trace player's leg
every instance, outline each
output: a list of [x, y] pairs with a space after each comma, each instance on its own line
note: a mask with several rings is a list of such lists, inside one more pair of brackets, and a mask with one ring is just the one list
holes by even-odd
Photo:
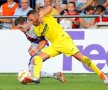
[[48, 55], [43, 53], [44, 52], [40, 52], [37, 56], [33, 56], [35, 57], [30, 61], [29, 68], [31, 71], [33, 66], [33, 76], [29, 77], [26, 77], [26, 80], [25, 78], [24, 83], [35, 82], [36, 83], [40, 83], [40, 74], [42, 66], [42, 63], [45, 58], [50, 57]]
[[[34, 60], [33, 59], [36, 54], [37, 56], [37, 53], [31, 57], [29, 61], [28, 68], [28, 69], [31, 74], [32, 77], [33, 75], [34, 61], [33, 63]], [[55, 77], [56, 75], [56, 74], [52, 72], [48, 72], [42, 71], [41, 72], [40, 76], [41, 75], [40, 77]], [[45, 59], [44, 61], [46, 61]]]
[[[34, 59], [33, 61], [34, 57], [35, 56], [40, 52], [36, 53], [32, 56], [31, 57], [29, 60], [28, 67], [28, 69], [31, 74], [31, 76], [33, 76], [33, 72], [34, 64]], [[43, 60], [44, 63], [47, 59], [44, 59], [46, 60]]]
[[[64, 83], [68, 82], [67, 81], [63, 74], [61, 73], [63, 72], [51, 72], [41, 71], [40, 73], [40, 77], [53, 78], [60, 81]], [[32, 64], [29, 65], [29, 70], [31, 74], [31, 77], [33, 77], [33, 71], [34, 65]]]
[[74, 56], [75, 58], [83, 63], [96, 73], [105, 83], [108, 82], [108, 80], [105, 74], [101, 71], [99, 69], [94, 63], [91, 59], [86, 56], [85, 56], [82, 54], [81, 54], [79, 50], [73, 42], [71, 38], [67, 38], [63, 39], [60, 43], [62, 48], [60, 48], [60, 51], [64, 53], [65, 55], [70, 56]]
[[[50, 77], [60, 81], [64, 83], [68, 82], [67, 81], [63, 75], [62, 72], [49, 72], [41, 71], [40, 73], [40, 77], [48, 77], [46, 78]], [[31, 74], [32, 77], [33, 75], [33, 71], [34, 65], [32, 61], [34, 59], [30, 60], [29, 64], [29, 68], [28, 68]], [[46, 61], [46, 60], [45, 59], [45, 61]]]
[[[46, 77], [51, 78], [49, 77], [57, 78], [57, 74], [60, 72], [51, 72], [41, 71], [40, 73], [40, 77]], [[34, 64], [30, 64], [29, 67], [29, 69], [28, 69], [31, 74], [31, 76], [33, 76], [33, 72]]]
[[54, 72], [54, 78], [62, 82], [63, 83], [67, 83], [67, 80], [64, 75], [60, 72], [56, 72], [55, 74]]
[[40, 73], [42, 66], [42, 64], [43, 60], [49, 57], [50, 56], [45, 53], [41, 52], [36, 56], [34, 58], [34, 68], [33, 72], [34, 70], [33, 74], [35, 78], [39, 79], [40, 77]]
[[41, 71], [40, 77], [46, 77], [51, 78], [49, 77], [54, 77], [54, 73], [52, 72]]
[[86, 56], [85, 56], [79, 52], [74, 55], [73, 56], [77, 59], [83, 63], [96, 73], [104, 82], [104, 83], [108, 83], [108, 79], [106, 75], [99, 69], [91, 59]]
[[[41, 71], [40, 76], [41, 77], [51, 77], [56, 79], [64, 83], [68, 82], [67, 81], [61, 72], [49, 72]], [[33, 63], [34, 60], [33, 59], [36, 54], [37, 56], [37, 53], [31, 57], [29, 61], [28, 68], [29, 72], [30, 71], [32, 77], [33, 75], [33, 73], [34, 69], [33, 71], [34, 67], [34, 61]], [[46, 59], [47, 60], [42, 60], [44, 61], [48, 60]]]
[[39, 77], [48, 77], [46, 78], [50, 77], [48, 78], [53, 78], [60, 81], [64, 83], [68, 82], [67, 81], [63, 74], [61, 73], [63, 72], [49, 72], [41, 71], [41, 76]]
[[[39, 79], [40, 78], [40, 72], [42, 67], [42, 62], [43, 62], [43, 60], [47, 59], [47, 58], [53, 57], [57, 55], [60, 54], [58, 51], [56, 51], [56, 49], [54, 47], [51, 46], [43, 49], [42, 52], [39, 53], [38, 56], [36, 56], [34, 57], [34, 61], [35, 63], [34, 63], [34, 74], [33, 74], [35, 78]], [[63, 75], [60, 76], [61, 79], [63, 82], [67, 80], [64, 80], [65, 78]], [[64, 80], [64, 81], [63, 80]]]
[[44, 60], [53, 56], [55, 56], [59, 54], [59, 53], [54, 50], [52, 46], [50, 46], [48, 47], [43, 49], [42, 52], [41, 52], [36, 56], [34, 58], [34, 63], [35, 61], [34, 66], [34, 77], [39, 78], [40, 78], [40, 72], [42, 65], [43, 60]]
[[[43, 60], [49, 57], [49, 55], [42, 52], [40, 52], [37, 57], [36, 55], [34, 58], [35, 61], [34, 68], [33, 72], [34, 70], [33, 74], [34, 73], [33, 75], [34, 77], [32, 81], [36, 83], [38, 83], [40, 78], [40, 74], [42, 66], [42, 64]], [[64, 83], [68, 82], [67, 81], [63, 75], [62, 73], [55, 73], [55, 75], [53, 75], [57, 78], [56, 79]], [[51, 75], [51, 74], [50, 73], [50, 75]]]

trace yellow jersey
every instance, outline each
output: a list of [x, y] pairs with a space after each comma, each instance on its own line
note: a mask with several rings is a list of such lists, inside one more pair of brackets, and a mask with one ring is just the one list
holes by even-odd
[[62, 28], [57, 22], [55, 19], [56, 18], [54, 18], [49, 14], [47, 14], [47, 15], [43, 17], [43, 23], [41, 23], [37, 26], [34, 26], [34, 32], [35, 32], [37, 36], [43, 36], [47, 39], [52, 43], [60, 40], [63, 38], [68, 37], [70, 37]]

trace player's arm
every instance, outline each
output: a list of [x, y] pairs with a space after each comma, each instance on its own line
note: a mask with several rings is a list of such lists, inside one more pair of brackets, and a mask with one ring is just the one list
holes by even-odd
[[31, 49], [29, 52], [30, 55], [32, 56], [37, 52], [44, 48], [47, 43], [47, 39], [46, 41], [45, 39], [43, 36], [36, 38], [39, 39], [39, 44], [38, 45], [35, 49]]
[[47, 41], [46, 40], [42, 40], [42, 42], [41, 40], [35, 50], [38, 51], [39, 51], [44, 48], [47, 43]]
[[43, 13], [40, 14], [40, 18], [42, 18], [46, 15], [52, 11], [52, 6], [47, 6], [46, 8], [45, 6]]

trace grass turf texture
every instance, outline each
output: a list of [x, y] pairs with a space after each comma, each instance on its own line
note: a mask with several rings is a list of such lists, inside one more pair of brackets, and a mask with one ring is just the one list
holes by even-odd
[[55, 80], [57, 79], [49, 78], [41, 78], [41, 83], [39, 84], [29, 83], [31, 84], [24, 85], [19, 82], [18, 82], [17, 78], [17, 74], [0, 74], [0, 90], [108, 90], [108, 85], [105, 85], [101, 80], [101, 79], [96, 76], [98, 75], [92, 74], [65, 74], [66, 78], [68, 79], [68, 83], [64, 84], [59, 81]]

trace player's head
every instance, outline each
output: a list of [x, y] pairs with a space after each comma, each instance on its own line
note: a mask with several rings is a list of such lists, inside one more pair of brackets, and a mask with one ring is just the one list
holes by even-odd
[[20, 23], [21, 25], [28, 21], [26, 19], [25, 17], [17, 17], [14, 22], [15, 26], [18, 26]]
[[27, 17], [30, 23], [31, 22], [34, 26], [38, 26], [40, 24], [39, 17], [39, 13], [38, 12], [34, 10], [30, 10], [27, 14]]
[[28, 26], [27, 21], [25, 17], [17, 17], [14, 22], [14, 26], [15, 25], [18, 30], [19, 28], [22, 32], [26, 32], [28, 30], [27, 26], [28, 28], [27, 24]]

